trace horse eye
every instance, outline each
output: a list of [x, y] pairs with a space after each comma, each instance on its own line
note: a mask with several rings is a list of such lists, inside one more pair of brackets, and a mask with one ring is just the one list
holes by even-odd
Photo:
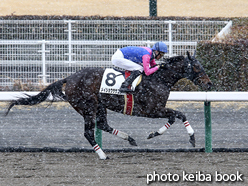
[[200, 72], [201, 70], [201, 66], [199, 64], [195, 64], [193, 67], [194, 71], [196, 72]]
[[196, 69], [200, 69], [200, 65], [199, 64], [195, 64], [194, 66]]

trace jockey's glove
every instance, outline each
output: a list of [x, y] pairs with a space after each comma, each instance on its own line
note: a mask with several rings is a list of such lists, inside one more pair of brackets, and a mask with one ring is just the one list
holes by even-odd
[[165, 63], [161, 63], [160, 66], [160, 68], [165, 69], [167, 68], [167, 64]]

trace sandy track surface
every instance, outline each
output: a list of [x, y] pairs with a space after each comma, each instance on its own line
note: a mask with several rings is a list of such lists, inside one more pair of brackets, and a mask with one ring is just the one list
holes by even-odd
[[[0, 15], [2, 16], [14, 14], [15, 15], [69, 15], [90, 16], [94, 15], [107, 16], [149, 16], [149, 0], [99, 0], [95, 1], [89, 0], [41, 0], [37, 1], [31, 0], [0, 0]], [[203, 17], [248, 17], [248, 0], [193, 0], [172, 0], [170, 1], [157, 1], [157, 8], [158, 16], [162, 16]]]
[[[247, 164], [248, 160], [248, 152], [220, 152], [216, 153], [192, 152], [143, 152], [145, 153], [137, 152], [131, 152], [127, 153], [117, 152], [105, 152], [111, 158], [105, 161], [99, 160], [97, 154], [88, 152], [76, 153], [72, 153], [24, 152], [0, 153], [0, 185], [6, 186], [19, 185], [31, 186], [48, 185], [74, 185], [133, 186], [142, 186], [147, 185], [147, 174], [152, 174], [155, 172], [160, 175], [170, 174], [178, 174], [181, 179], [177, 182], [169, 182], [157, 181], [149, 185], [189, 185], [193, 186], [200, 185], [247, 185], [248, 168]], [[6, 146], [15, 147], [21, 146], [32, 147], [83, 147], [87, 149], [92, 149], [86, 140], [83, 135], [83, 130], [82, 117], [70, 108], [67, 103], [61, 102], [48, 107], [49, 103], [46, 103], [31, 107], [14, 107], [7, 117], [2, 116], [5, 110], [7, 102], [0, 104], [0, 147]], [[136, 139], [139, 147], [132, 147], [125, 141], [117, 138], [107, 133], [103, 133], [103, 147], [112, 149], [141, 148], [147, 148], [151, 149], [160, 148], [193, 148], [187, 147], [188, 137], [184, 128], [177, 122], [173, 126], [166, 134], [153, 140], [146, 140], [147, 132], [158, 129], [162, 124], [161, 120], [125, 116], [111, 112], [108, 115], [110, 125], [126, 132]], [[213, 102], [212, 107], [213, 147], [243, 148], [247, 148], [247, 113], [248, 103], [237, 103], [231, 102], [226, 104]], [[185, 112], [197, 134], [197, 148], [204, 147], [204, 132], [203, 103], [193, 102], [169, 102], [167, 106]], [[220, 174], [234, 175], [243, 174], [242, 178], [243, 182], [215, 182], [215, 175], [216, 171]], [[199, 173], [211, 176], [212, 182], [191, 181], [183, 180], [183, 172], [190, 174], [194, 174]], [[121, 121], [125, 122], [125, 125], [121, 124]]]
[[[0, 153], [0, 181], [0, 185], [13, 185], [17, 186], [22, 185], [28, 186], [51, 185], [85, 185], [122, 186], [142, 186], [147, 185], [147, 174], [149, 174], [148, 178], [151, 179], [154, 172], [160, 175], [170, 173], [179, 177], [179, 181], [159, 181], [157, 177], [155, 182], [150, 182], [150, 185], [181, 185], [179, 186], [188, 185], [194, 186], [199, 185], [247, 185], [248, 168], [247, 165], [248, 157], [248, 153], [213, 153], [209, 154], [205, 153], [110, 153], [111, 160], [97, 160], [94, 153]], [[217, 174], [238, 175], [243, 174], [240, 178], [244, 181], [222, 182], [216, 182], [221, 177], [216, 177], [216, 170]], [[191, 174], [195, 175], [200, 173], [206, 176], [211, 177], [211, 181], [190, 181], [182, 175]]]

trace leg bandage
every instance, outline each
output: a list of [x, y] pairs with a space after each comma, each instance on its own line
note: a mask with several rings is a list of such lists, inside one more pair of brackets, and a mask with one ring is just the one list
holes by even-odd
[[171, 124], [167, 123], [162, 127], [161, 127], [158, 131], [159, 134], [163, 134], [170, 126], [170, 125]]
[[100, 159], [105, 159], [108, 157], [106, 155], [99, 146], [97, 143], [93, 148], [98, 155]]
[[194, 134], [194, 131], [188, 121], [185, 121], [184, 124], [189, 135], [190, 136]]
[[128, 140], [128, 134], [125, 133], [117, 130], [115, 129], [114, 128], [112, 134], [117, 136], [125, 140]]

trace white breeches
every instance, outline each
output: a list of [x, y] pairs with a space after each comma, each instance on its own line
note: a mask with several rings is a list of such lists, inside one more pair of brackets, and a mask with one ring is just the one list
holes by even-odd
[[133, 71], [138, 70], [142, 73], [144, 69], [141, 63], [141, 65], [140, 65], [130, 60], [124, 58], [124, 56], [122, 52], [118, 49], [114, 54], [112, 57], [111, 62], [112, 60], [112, 64], [116, 66], [124, 69], [129, 71]]

